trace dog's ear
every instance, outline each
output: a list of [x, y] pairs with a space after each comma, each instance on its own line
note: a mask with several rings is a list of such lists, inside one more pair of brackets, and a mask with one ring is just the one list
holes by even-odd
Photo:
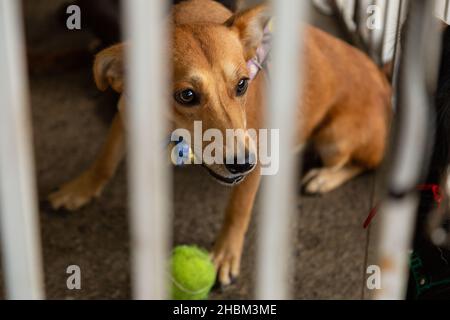
[[95, 58], [93, 70], [95, 82], [99, 90], [105, 91], [110, 85], [116, 92], [122, 93], [124, 88], [124, 44], [119, 44], [103, 50], [97, 54]]
[[252, 58], [256, 53], [257, 48], [259, 47], [263, 39], [264, 33], [264, 29], [270, 19], [269, 12], [269, 7], [264, 4], [243, 11], [236, 14], [230, 18], [225, 22], [226, 26], [236, 31], [240, 37], [244, 50], [245, 59], [248, 60]]

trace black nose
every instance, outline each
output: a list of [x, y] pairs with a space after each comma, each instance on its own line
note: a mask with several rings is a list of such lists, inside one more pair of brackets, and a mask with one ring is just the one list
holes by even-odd
[[225, 164], [225, 166], [230, 173], [235, 174], [242, 174], [246, 173], [250, 171], [255, 167], [255, 163], [251, 163], [250, 158], [248, 154], [246, 154], [245, 159], [245, 163], [241, 164], [238, 163], [238, 161], [237, 157], [235, 157], [233, 163], [229, 164]]

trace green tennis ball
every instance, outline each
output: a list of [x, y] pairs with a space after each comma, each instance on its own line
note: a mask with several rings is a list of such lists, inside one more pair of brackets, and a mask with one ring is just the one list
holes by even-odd
[[215, 268], [209, 256], [208, 252], [195, 246], [179, 246], [174, 249], [170, 260], [171, 276], [172, 299], [177, 300], [202, 300], [207, 299], [209, 293], [215, 282], [216, 276]]

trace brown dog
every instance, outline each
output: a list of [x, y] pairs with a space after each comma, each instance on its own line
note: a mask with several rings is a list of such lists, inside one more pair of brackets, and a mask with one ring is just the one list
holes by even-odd
[[[315, 28], [307, 26], [304, 43], [305, 67], [304, 95], [299, 97], [297, 118], [303, 124], [298, 131], [298, 145], [302, 146], [309, 141], [313, 142], [324, 162], [324, 168], [313, 170], [307, 174], [304, 181], [307, 191], [311, 193], [324, 193], [336, 188], [357, 175], [380, 164], [384, 155], [390, 115], [390, 88], [382, 73], [368, 57], [353, 47]], [[173, 22], [172, 61], [173, 65], [172, 86], [174, 97], [172, 104], [171, 129], [182, 128], [193, 131], [193, 121], [202, 121], [203, 129], [214, 128], [221, 130], [263, 128], [265, 74], [262, 70], [252, 82], [248, 83], [249, 72], [245, 63], [253, 57], [262, 39], [264, 27], [269, 19], [265, 7], [259, 6], [234, 15], [222, 5], [209, 0], [191, 0], [175, 6], [172, 14]], [[231, 278], [238, 276], [242, 249], [260, 179], [259, 167], [246, 163], [238, 166], [222, 165], [206, 166], [215, 178], [226, 184], [235, 185], [226, 212], [226, 217], [213, 251], [214, 261], [218, 269], [219, 281], [225, 285], [230, 283]], [[126, 102], [123, 94], [119, 104], [119, 113], [113, 122], [106, 144], [94, 164], [78, 178], [62, 187], [58, 192], [50, 195], [49, 199], [54, 208], [78, 209], [100, 194], [108, 180], [112, 177], [124, 154], [124, 129], [120, 114], [126, 109]], [[104, 91], [109, 85], [120, 94], [124, 91], [124, 72], [123, 59], [125, 44], [120, 44], [100, 52], [95, 59], [94, 74], [98, 88]]]

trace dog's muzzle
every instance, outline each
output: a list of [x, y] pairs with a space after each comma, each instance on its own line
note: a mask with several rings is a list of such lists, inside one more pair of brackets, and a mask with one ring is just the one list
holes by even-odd
[[213, 178], [217, 180], [218, 182], [228, 186], [231, 186], [236, 185], [240, 183], [245, 179], [246, 175], [240, 175], [233, 177], [226, 177], [222, 176], [215, 172], [211, 169], [205, 165], [203, 165], [203, 166]]

